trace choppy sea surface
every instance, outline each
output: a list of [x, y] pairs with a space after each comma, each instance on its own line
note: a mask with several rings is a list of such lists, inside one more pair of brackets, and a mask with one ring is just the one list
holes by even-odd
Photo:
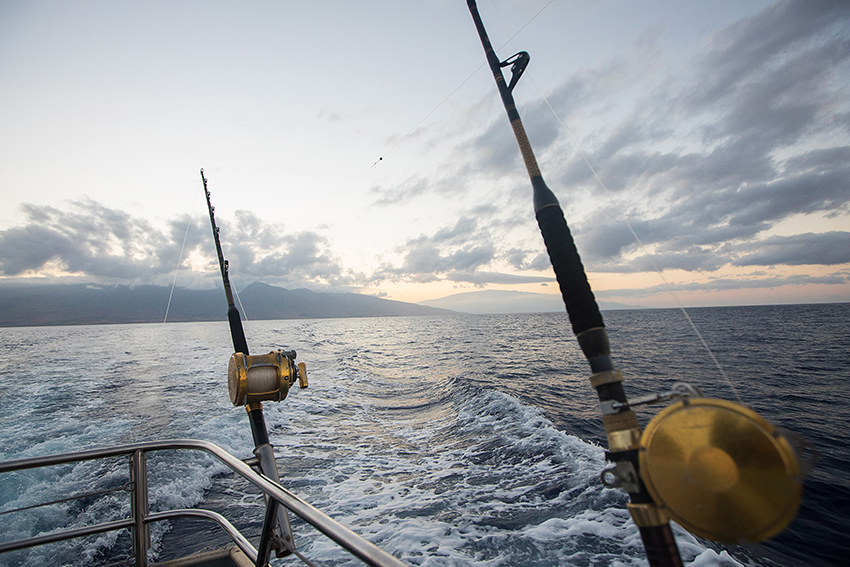
[[[600, 485], [605, 440], [588, 370], [563, 313], [540, 314], [261, 321], [244, 323], [252, 355], [280, 348], [295, 349], [309, 370], [310, 388], [292, 392], [282, 404], [265, 403], [265, 413], [284, 486], [411, 565], [646, 566], [638, 533], [625, 511], [626, 495]], [[688, 313], [728, 376], [724, 380], [680, 310], [605, 311], [614, 356], [631, 397], [665, 390], [682, 379], [699, 387], [709, 396], [735, 400], [735, 393], [768, 420], [803, 435], [819, 449], [819, 461], [806, 481], [801, 511], [785, 534], [755, 546], [716, 546], [673, 526], [686, 565], [840, 565], [847, 561], [850, 516], [850, 304], [688, 309]], [[0, 461], [163, 438], [198, 438], [216, 443], [242, 459], [251, 456], [252, 441], [245, 411], [229, 404], [225, 372], [232, 349], [226, 322], [2, 329], [0, 339]], [[129, 496], [121, 491], [15, 512], [10, 511], [69, 496], [120, 487], [127, 482], [127, 462], [117, 459], [0, 475], [0, 543], [62, 528], [129, 516]], [[202, 505], [221, 512], [253, 539], [260, 533], [263, 500], [210, 458], [180, 452], [150, 455], [151, 511]], [[129, 534], [118, 532], [0, 555], [0, 565], [102, 565], [123, 561], [130, 553]], [[151, 559], [162, 560], [228, 543], [217, 527], [188, 520], [153, 526]], [[322, 565], [359, 564], [300, 520], [292, 519], [299, 551]], [[293, 557], [273, 561], [277, 565], [301, 564]], [[639, 411], [644, 426], [656, 410]]]

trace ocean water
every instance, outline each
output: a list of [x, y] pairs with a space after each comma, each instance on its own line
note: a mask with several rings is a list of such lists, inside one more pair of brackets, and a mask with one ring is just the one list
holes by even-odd
[[[625, 512], [626, 495], [600, 486], [605, 439], [587, 368], [563, 313], [543, 314], [263, 321], [244, 323], [253, 355], [280, 348], [295, 349], [309, 370], [310, 388], [291, 392], [285, 402], [265, 404], [265, 414], [284, 486], [411, 565], [646, 566], [638, 533]], [[700, 387], [708, 396], [735, 399], [736, 394], [773, 423], [795, 431], [816, 445], [820, 458], [805, 484], [802, 510], [785, 534], [755, 546], [717, 546], [673, 527], [686, 564], [779, 566], [847, 564], [850, 517], [850, 304], [689, 309], [689, 314], [729, 377], [724, 380], [679, 310], [641, 310], [605, 312], [613, 354], [630, 396], [662, 391], [683, 380]], [[228, 403], [225, 374], [231, 350], [227, 322], [2, 329], [0, 348], [0, 460], [164, 438], [196, 438], [212, 441], [241, 458], [251, 456], [251, 435], [245, 411]], [[127, 463], [118, 459], [0, 475], [0, 542], [61, 528], [129, 516], [129, 495], [120, 491], [8, 514], [2, 512], [81, 493], [121, 487], [127, 480]], [[180, 452], [150, 455], [151, 511], [200, 505], [221, 512], [253, 539], [260, 533], [263, 500], [210, 458]], [[131, 551], [128, 533], [116, 533], [0, 555], [0, 565], [102, 565], [122, 561]], [[154, 526], [152, 558], [159, 560], [227, 543], [218, 528], [189, 520]], [[292, 518], [298, 550], [323, 565], [360, 564], [299, 520]], [[644, 426], [656, 410], [640, 410]], [[284, 558], [274, 565], [301, 564], [296, 558]]]

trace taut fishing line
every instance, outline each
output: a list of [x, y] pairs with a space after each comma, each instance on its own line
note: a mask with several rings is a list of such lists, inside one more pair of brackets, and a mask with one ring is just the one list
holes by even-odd
[[486, 64], [482, 64], [474, 71], [426, 115], [412, 128], [403, 136], [373, 164], [372, 168], [396, 147], [409, 136], [426, 120], [447, 101], [481, 69]]
[[[248, 321], [247, 315], [245, 311], [244, 306], [242, 303], [235, 285], [234, 285], [232, 289], [241, 310], [241, 314], [242, 318], [246, 321]], [[231, 275], [231, 279], [232, 281], [232, 277]]]
[[[486, 62], [480, 65], [465, 79], [428, 113], [412, 128], [403, 136], [388, 150], [373, 163], [371, 167], [375, 167], [387, 155], [403, 141], [413, 133], [416, 129], [445, 103], [479, 71], [486, 65]], [[551, 0], [544, 6], [531, 18], [512, 36], [498, 48], [500, 49], [507, 45], [517, 35], [534, 20], [550, 5], [555, 1]]]
[[[380, 78], [379, 85], [378, 102], [375, 120], [373, 143], [373, 151], [377, 146], [378, 130], [382, 106], [383, 90], [385, 75], [389, 36], [389, 32], [387, 31], [385, 35]], [[383, 158], [381, 157], [375, 161], [371, 167], [375, 168], [378, 163]], [[386, 24], [383, 29], [388, 30], [390, 27]], [[392, 3], [390, 3], [390, 8], [392, 8]]]
[[[653, 268], [671, 294], [688, 323], [697, 336], [703, 347], [726, 383], [728, 384], [739, 403], [745, 405], [737, 388], [720, 364], [717, 358], [681, 302], [677, 294], [655, 261], [654, 256], [648, 252], [647, 248], [624, 214], [621, 214], [622, 220], [628, 228], [638, 245], [640, 250], [647, 256]], [[606, 193], [609, 197], [613, 197], [613, 193], [609, 190], [577, 142], [570, 134], [569, 130], [545, 95], [531, 75], [527, 75], [530, 80], [560, 125], [569, 140], [589, 169], [597, 183]], [[509, 43], [533, 20], [555, 0], [551, 0], [530, 20], [511, 36], [506, 27], [494, 0], [493, 6], [506, 33], [510, 38], [505, 44]]]
[[[202, 181], [198, 180], [198, 185], [194, 194], [192, 205], [189, 216], [175, 272], [174, 278], [170, 292], [163, 323], [167, 323], [167, 317], [172, 299], [174, 290], [176, 286], [176, 282], [183, 256], [188, 235], [191, 225], [195, 207], [197, 200], [198, 190]], [[245, 310], [238, 293], [234, 286], [233, 291], [241, 309], [241, 316], [246, 322], [248, 319]]]
[[191, 224], [198, 192], [197, 190], [200, 186], [200, 180], [195, 191], [187, 225], [182, 244], [175, 272], [174, 278], [170, 292], [163, 323], [167, 323], [167, 317], [176, 284], [178, 272], [181, 264], [186, 243]]

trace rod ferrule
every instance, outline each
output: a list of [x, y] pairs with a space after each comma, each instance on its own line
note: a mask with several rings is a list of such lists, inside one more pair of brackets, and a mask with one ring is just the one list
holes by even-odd
[[651, 527], [667, 525], [669, 521], [669, 518], [663, 509], [653, 503], [644, 503], [640, 504], [628, 503], [627, 508], [635, 524], [639, 527]]

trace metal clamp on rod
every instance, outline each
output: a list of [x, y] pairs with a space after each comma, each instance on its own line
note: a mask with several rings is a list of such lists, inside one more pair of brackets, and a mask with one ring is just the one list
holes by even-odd
[[685, 401], [691, 398], [700, 398], [704, 397], [700, 389], [684, 382], [675, 383], [671, 391], [655, 394], [650, 394], [622, 402], [614, 400], [607, 400], [600, 403], [600, 408], [603, 415], [611, 415], [616, 414], [631, 407], [674, 401]]
[[629, 493], [637, 493], [640, 489], [640, 483], [637, 471], [632, 463], [628, 461], [618, 461], [611, 467], [604, 469], [600, 474], [600, 479], [603, 485], [607, 488], [620, 488]]

